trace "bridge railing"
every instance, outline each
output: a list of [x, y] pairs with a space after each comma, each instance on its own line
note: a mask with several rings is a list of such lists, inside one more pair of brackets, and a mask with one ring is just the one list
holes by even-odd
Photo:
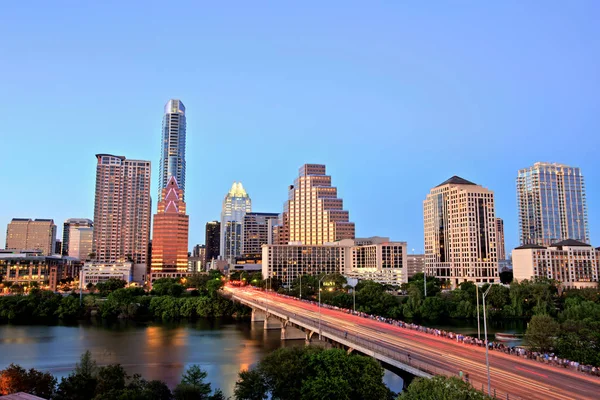
[[[340, 342], [346, 342], [356, 345], [371, 352], [379, 354], [432, 376], [439, 375], [443, 375], [449, 377], [454, 377], [458, 376], [458, 371], [450, 371], [444, 368], [438, 367], [422, 361], [414, 360], [410, 355], [409, 349], [397, 350], [376, 343], [381, 343], [381, 339], [370, 338], [367, 340], [357, 335], [332, 327], [325, 321], [321, 320], [321, 334], [333, 340]], [[271, 302], [265, 302], [257, 300], [249, 300], [238, 298], [238, 300], [250, 306], [254, 304], [260, 305], [268, 309], [276, 312], [290, 319], [291, 322], [296, 323], [304, 328], [315, 332], [318, 334], [319, 320], [302, 316], [295, 314], [290, 317], [289, 312], [276, 306]], [[516, 400], [521, 399], [516, 396], [512, 396], [508, 393], [492, 386], [490, 396], [497, 399]], [[487, 393], [487, 382], [482, 382], [475, 380], [470, 380], [473, 387]]]

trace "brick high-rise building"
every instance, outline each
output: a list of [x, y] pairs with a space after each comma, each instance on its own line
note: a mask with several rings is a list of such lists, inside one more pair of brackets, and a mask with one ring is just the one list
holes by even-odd
[[56, 226], [52, 219], [41, 219], [13, 218], [7, 226], [6, 243], [5, 248], [8, 250], [38, 250], [44, 255], [50, 255], [54, 254], [56, 237]]
[[152, 240], [152, 252], [151, 271], [152, 279], [164, 277], [180, 277], [185, 275], [188, 269], [188, 241], [189, 217], [186, 213], [186, 205], [183, 199], [183, 189], [179, 188], [175, 175], [170, 177], [167, 185], [163, 190], [162, 199], [158, 204], [157, 214], [154, 215], [154, 220]]
[[148, 246], [150, 234], [151, 201], [150, 194], [150, 187], [151, 165], [149, 161], [135, 160], [129, 160], [124, 157], [107, 154], [97, 154], [96, 186], [94, 216], [93, 246], [94, 260], [103, 263], [130, 261], [137, 265], [146, 264], [148, 255]]
[[431, 190], [423, 204], [424, 214], [425, 254], [426, 274], [448, 282], [450, 286], [455, 287], [466, 280], [478, 283], [493, 282], [498, 280], [497, 233], [493, 192], [457, 176], [454, 176]]
[[318, 245], [343, 239], [355, 239], [355, 224], [349, 221], [349, 212], [343, 209], [343, 200], [337, 197], [337, 188], [331, 186], [331, 176], [326, 175], [326, 165], [314, 164], [305, 164], [299, 170], [299, 176], [289, 190], [289, 199], [285, 204], [283, 213], [280, 218], [280, 225], [276, 231], [276, 243], [283, 244], [290, 242], [300, 242], [305, 245]]

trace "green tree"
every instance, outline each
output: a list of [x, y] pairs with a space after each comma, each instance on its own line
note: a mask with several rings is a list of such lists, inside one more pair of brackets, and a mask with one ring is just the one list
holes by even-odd
[[261, 399], [270, 398], [283, 400], [350, 399], [380, 400], [389, 398], [391, 393], [383, 383], [383, 369], [377, 362], [370, 358], [357, 355], [348, 355], [345, 351], [338, 349], [325, 350], [321, 348], [309, 347], [302, 348], [285, 348], [277, 350], [266, 357], [253, 370], [240, 373], [235, 392], [236, 399]]
[[192, 365], [185, 372], [180, 383], [174, 389], [173, 393], [176, 400], [196, 400], [210, 399], [211, 387], [210, 383], [205, 382], [207, 375], [206, 371], [202, 370], [199, 365]]
[[447, 399], [458, 400], [490, 400], [493, 398], [475, 389], [469, 384], [456, 377], [451, 377], [437, 376], [430, 379], [424, 378], [417, 378], [409, 385], [407, 389], [400, 394], [397, 400], [443, 400]]
[[525, 342], [532, 350], [542, 352], [547, 352], [553, 349], [559, 329], [559, 324], [553, 318], [548, 315], [543, 314], [533, 316], [527, 328], [525, 336]]
[[83, 312], [83, 308], [81, 307], [79, 298], [72, 296], [65, 296], [61, 301], [56, 312], [59, 318], [65, 321], [73, 321], [81, 317]]

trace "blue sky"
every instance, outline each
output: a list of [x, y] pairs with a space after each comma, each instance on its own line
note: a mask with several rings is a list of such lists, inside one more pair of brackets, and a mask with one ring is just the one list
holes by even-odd
[[[90, 2], [58, 1], [9, 2], [0, 11], [0, 177], [6, 189], [0, 199], [0, 226], [4, 227], [13, 217], [54, 218], [60, 226], [67, 217], [93, 217], [96, 152], [152, 160], [153, 209], [155, 213], [162, 109], [169, 98], [181, 98], [186, 105], [188, 126], [186, 199], [190, 216], [190, 245], [204, 242], [204, 223], [219, 217], [222, 199], [234, 180], [241, 180], [253, 200], [254, 211], [280, 212], [301, 163], [325, 163], [361, 236], [381, 235], [408, 242], [409, 249], [423, 250], [422, 202], [430, 188], [456, 174], [495, 191], [498, 216], [504, 218], [508, 251], [518, 244], [515, 181], [517, 170], [539, 161], [561, 162], [581, 167], [586, 180], [591, 241], [600, 246], [600, 164], [598, 160], [600, 116], [600, 27], [597, 23], [600, 7], [597, 1], [411, 2], [312, 1], [290, 2], [239, 2], [226, 5], [195, 1], [115, 1]], [[5, 228], [1, 228], [0, 243], [4, 244]]]

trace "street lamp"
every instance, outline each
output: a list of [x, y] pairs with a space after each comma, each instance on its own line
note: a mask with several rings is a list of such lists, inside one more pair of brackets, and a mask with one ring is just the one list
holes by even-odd
[[322, 338], [321, 329], [321, 282], [326, 276], [327, 275], [323, 275], [319, 280], [318, 284], [319, 290], [318, 296], [319, 304], [319, 340], [323, 339]]
[[300, 288], [299, 297], [301, 301], [302, 295], [302, 282], [301, 277], [302, 279], [302, 275], [301, 273], [299, 277], [300, 281]]
[[486, 355], [487, 381], [488, 379], [488, 395], [491, 395], [491, 388], [490, 371], [489, 358], [488, 354], [489, 350], [487, 335], [486, 311], [485, 299], [489, 292], [492, 286], [491, 284], [483, 294], [482, 299], [483, 297], [483, 302], [484, 324], [484, 333], [485, 337]]
[[480, 320], [479, 301], [478, 286], [476, 283], [476, 296], [477, 314], [477, 318], [478, 334], [478, 338], [480, 341]]

